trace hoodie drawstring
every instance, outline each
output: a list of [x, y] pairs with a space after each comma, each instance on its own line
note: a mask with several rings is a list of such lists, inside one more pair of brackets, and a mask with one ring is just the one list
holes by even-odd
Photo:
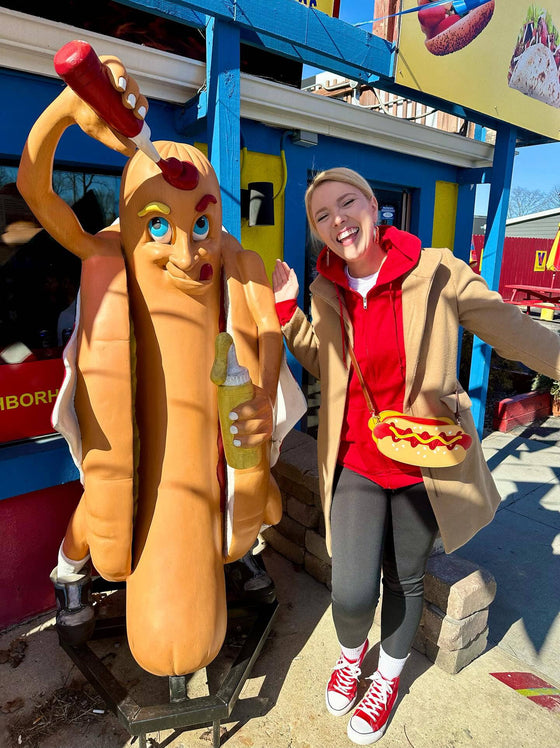
[[396, 308], [396, 295], [397, 295], [394, 283], [391, 281], [389, 289], [392, 310], [394, 323], [395, 339], [397, 342], [397, 350], [401, 375], [404, 381], [406, 381], [406, 369], [402, 354], [401, 347], [398, 343], [399, 338], [398, 333], [398, 324]]

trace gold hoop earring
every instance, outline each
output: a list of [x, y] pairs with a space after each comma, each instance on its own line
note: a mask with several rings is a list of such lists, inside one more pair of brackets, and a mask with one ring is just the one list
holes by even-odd
[[380, 234], [380, 230], [379, 225], [377, 225], [375, 231], [375, 243], [378, 244], [379, 244]]

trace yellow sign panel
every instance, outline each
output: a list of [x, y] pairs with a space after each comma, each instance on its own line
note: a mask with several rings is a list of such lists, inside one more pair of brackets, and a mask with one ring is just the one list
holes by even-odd
[[338, 17], [340, 0], [296, 0], [301, 4], [309, 8], [313, 8], [323, 12], [332, 17]]
[[478, 8], [456, 13], [455, 6], [461, 11], [465, 4], [456, 0], [440, 6], [433, 5], [432, 0], [403, 0], [403, 10], [423, 5], [422, 11], [401, 15], [401, 32], [395, 81], [405, 86], [443, 99], [550, 138], [560, 139], [560, 0], [542, 0], [536, 4], [523, 0], [467, 0], [467, 6], [480, 3]]
[[545, 271], [546, 267], [547, 254], [546, 250], [537, 250], [535, 254], [535, 259], [534, 266], [533, 270], [536, 272]]

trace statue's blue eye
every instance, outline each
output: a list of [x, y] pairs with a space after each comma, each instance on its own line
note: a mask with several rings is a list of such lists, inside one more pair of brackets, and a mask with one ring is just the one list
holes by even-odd
[[172, 241], [172, 229], [167, 219], [160, 217], [155, 217], [149, 220], [148, 229], [150, 234], [154, 241], [168, 244]]
[[192, 234], [193, 241], [201, 241], [206, 239], [209, 233], [209, 222], [208, 217], [204, 215], [199, 217], [195, 223]]

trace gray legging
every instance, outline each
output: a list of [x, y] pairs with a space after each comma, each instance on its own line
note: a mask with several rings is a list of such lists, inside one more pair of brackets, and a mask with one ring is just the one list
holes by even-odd
[[332, 536], [332, 606], [334, 623], [339, 641], [344, 647], [353, 648], [360, 646], [365, 640], [371, 627], [376, 606], [378, 602], [381, 567], [383, 568], [383, 595], [381, 617], [381, 640], [384, 651], [392, 657], [401, 659], [408, 655], [422, 615], [425, 566], [438, 531], [436, 520], [423, 483], [419, 483], [400, 489], [384, 489], [372, 481], [346, 468], [339, 468], [331, 512]]

